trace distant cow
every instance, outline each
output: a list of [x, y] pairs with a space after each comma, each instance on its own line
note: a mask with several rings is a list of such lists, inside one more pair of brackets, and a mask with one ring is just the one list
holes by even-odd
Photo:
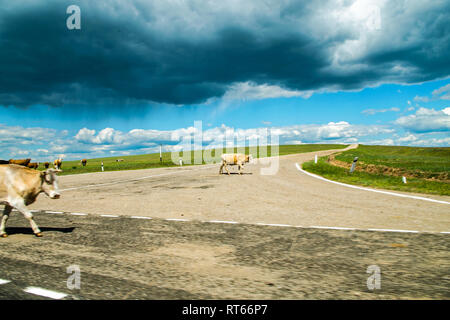
[[60, 169], [61, 169], [62, 164], [62, 160], [63, 159], [59, 158], [54, 161], [54, 165], [55, 169], [59, 170]]
[[7, 237], [5, 230], [6, 223], [13, 208], [15, 208], [24, 215], [29, 222], [34, 233], [37, 237], [41, 237], [42, 235], [40, 230], [36, 223], [33, 219], [33, 215], [27, 207], [27, 205], [34, 203], [38, 195], [43, 192], [52, 199], [56, 199], [60, 198], [60, 194], [58, 190], [57, 179], [56, 173], [62, 170], [49, 169], [45, 171], [41, 171], [33, 170], [22, 166], [11, 164], [7, 165], [0, 165], [0, 204], [5, 204], [0, 227], [0, 237]]
[[9, 164], [9, 161], [7, 160], [0, 160], [0, 164]]
[[11, 159], [9, 160], [9, 164], [15, 164], [19, 165], [26, 166], [30, 163], [31, 159], [29, 158], [27, 159], [23, 159], [17, 160]]
[[219, 174], [223, 174], [223, 168], [224, 166], [229, 176], [230, 173], [227, 167], [227, 165], [238, 165], [239, 173], [240, 174], [242, 174], [241, 171], [242, 167], [243, 169], [244, 164], [250, 162], [252, 159], [251, 155], [239, 154], [223, 154], [221, 157], [222, 161], [219, 172]]
[[45, 168], [48, 169], [50, 165], [50, 163], [49, 162], [45, 162], [44, 165]]
[[87, 159], [83, 159], [79, 162], [84, 166], [86, 166], [87, 162]]
[[125, 160], [123, 159], [116, 159], [116, 162], [123, 162]]
[[35, 163], [31, 163], [31, 162], [26, 166], [29, 168], [33, 169], [37, 169], [39, 166], [39, 162]]

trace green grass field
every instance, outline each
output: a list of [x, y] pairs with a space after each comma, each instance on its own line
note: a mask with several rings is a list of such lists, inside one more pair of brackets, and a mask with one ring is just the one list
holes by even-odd
[[[153, 168], [179, 166], [178, 156], [175, 160], [175, 164], [172, 160], [170, 151], [162, 154], [162, 164], [160, 161], [160, 157], [159, 153], [140, 155], [111, 157], [103, 158], [87, 159], [87, 164], [84, 168], [79, 161], [82, 159], [75, 161], [63, 161], [62, 168], [63, 172], [59, 175], [75, 174], [101, 171], [101, 163], [103, 162], [105, 171], [131, 170]], [[301, 145], [283, 145], [279, 146], [279, 155], [283, 155], [301, 153], [311, 152], [330, 149], [343, 149], [348, 145], [322, 144], [303, 144]], [[255, 148], [251, 148], [251, 153], [254, 158], [263, 157], [272, 155], [272, 148], [268, 147], [267, 154], [263, 153], [264, 149]], [[244, 148], [235, 148], [233, 152], [238, 152], [248, 154], [250, 153], [249, 147]], [[203, 150], [204, 159], [210, 152], [212, 157], [216, 156], [216, 150]], [[192, 165], [194, 162], [194, 153], [190, 151], [191, 164], [187, 164], [184, 160], [184, 165]], [[43, 162], [37, 170], [44, 170]], [[220, 154], [225, 153], [225, 149], [224, 151], [217, 154], [220, 160]], [[123, 162], [116, 162], [116, 159], [123, 159]], [[204, 160], [201, 164], [205, 164]]]
[[[378, 188], [412, 192], [446, 195], [450, 195], [450, 183], [446, 180], [439, 180], [435, 177], [448, 177], [450, 169], [450, 148], [389, 147], [387, 146], [372, 146], [360, 145], [357, 149], [353, 149], [336, 156], [336, 160], [351, 163], [355, 157], [358, 157], [358, 167], [363, 167], [368, 164], [375, 165], [375, 170], [380, 167], [380, 172], [387, 167], [392, 168], [396, 168], [397, 175], [376, 172], [356, 171], [350, 174], [348, 169], [336, 166], [327, 162], [327, 157], [320, 158], [317, 164], [312, 161], [303, 164], [303, 168], [308, 171], [336, 181], [352, 184]], [[403, 182], [400, 173], [408, 176], [406, 185]]]

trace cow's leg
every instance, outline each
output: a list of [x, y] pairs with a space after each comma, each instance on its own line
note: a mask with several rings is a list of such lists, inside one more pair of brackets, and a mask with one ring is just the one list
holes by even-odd
[[26, 206], [23, 201], [19, 201], [16, 203], [14, 203], [14, 207], [21, 212], [30, 223], [32, 229], [34, 233], [37, 237], [41, 237], [42, 236], [41, 231], [38, 226], [34, 220], [33, 216], [31, 212]]
[[224, 163], [222, 162], [219, 170], [219, 174], [222, 174], [223, 172]]
[[238, 163], [238, 171], [241, 176], [242, 174], [241, 170], [243, 166], [241, 163]]
[[12, 211], [12, 207], [10, 205], [6, 204], [4, 208], [3, 214], [0, 227], [0, 237], [7, 237], [7, 234], [5, 230], [7, 220], [8, 220], [10, 212]]
[[230, 174], [230, 170], [229, 172], [226, 162], [225, 164], [225, 168], [228, 174], [229, 176]]

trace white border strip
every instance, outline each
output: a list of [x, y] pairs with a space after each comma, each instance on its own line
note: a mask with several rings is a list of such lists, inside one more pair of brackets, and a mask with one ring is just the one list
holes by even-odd
[[378, 190], [362, 187], [347, 184], [330, 180], [325, 178], [308, 172], [302, 169], [298, 163], [294, 164], [296, 165], [297, 169], [303, 173], [315, 178], [332, 183], [346, 187], [363, 190], [368, 191], [385, 194], [401, 197], [432, 202], [446, 204], [450, 204], [450, 202], [428, 198], [410, 195], [408, 195], [396, 193], [385, 191]]
[[340, 227], [336, 227], [320, 226], [309, 226], [308, 228], [326, 229], [339, 230], [357, 230], [356, 228]]
[[268, 226], [284, 227], [293, 227], [292, 225], [284, 224], [277, 224], [261, 223], [256, 223], [257, 225]]
[[390, 229], [366, 229], [369, 231], [375, 231], [388, 232], [392, 232], [409, 233], [419, 233], [419, 231], [410, 230], [406, 230]]
[[10, 280], [0, 279], [0, 285], [6, 284], [12, 282]]
[[24, 289], [25, 292], [50, 298], [55, 299], [61, 299], [67, 296], [67, 294], [62, 293], [54, 291], [44, 289], [37, 287], [28, 287]]
[[233, 221], [229, 221], [213, 220], [209, 220], [211, 221], [207, 221], [205, 222], [216, 223], [232, 224], [238, 224], [238, 222]]
[[[323, 229], [336, 230], [359, 231], [366, 231], [387, 232], [410, 233], [416, 233], [439, 234], [450, 234], [450, 232], [444, 231], [441, 232], [437, 231], [419, 231], [413, 230], [391, 229], [365, 228], [367, 229], [358, 228], [354, 227], [342, 227], [320, 226], [314, 226], [316, 225], [308, 226], [281, 224], [259, 223], [251, 223], [231, 221], [213, 220], [208, 221], [184, 219], [178, 218], [157, 218], [159, 219], [169, 221], [179, 221], [188, 222], [190, 221], [195, 222], [197, 221], [205, 223], [215, 223], [232, 224], [255, 225], [265, 226], [282, 227], [289, 227], [309, 229]], [[93, 215], [96, 216], [118, 218], [120, 217], [138, 219], [146, 219], [150, 220], [155, 218], [143, 216], [111, 215], [105, 214], [103, 215]], [[81, 213], [69, 213], [67, 214], [80, 215], [88, 215]]]

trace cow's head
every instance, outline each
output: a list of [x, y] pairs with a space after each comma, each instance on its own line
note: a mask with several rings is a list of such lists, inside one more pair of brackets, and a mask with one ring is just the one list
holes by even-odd
[[60, 198], [60, 195], [57, 182], [57, 177], [56, 173], [58, 172], [62, 172], [62, 170], [56, 169], [48, 169], [46, 170], [41, 172], [42, 185], [42, 189], [46, 195], [50, 197], [52, 199], [56, 199]]

